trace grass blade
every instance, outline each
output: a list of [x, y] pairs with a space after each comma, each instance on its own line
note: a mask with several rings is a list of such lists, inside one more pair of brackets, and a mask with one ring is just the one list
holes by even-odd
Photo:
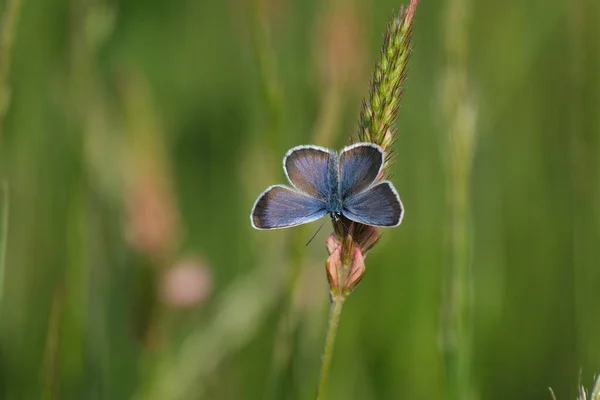
[[8, 227], [9, 217], [9, 187], [7, 181], [2, 181], [2, 200], [0, 212], [0, 306], [2, 301], [4, 285], [5, 265], [7, 246]]

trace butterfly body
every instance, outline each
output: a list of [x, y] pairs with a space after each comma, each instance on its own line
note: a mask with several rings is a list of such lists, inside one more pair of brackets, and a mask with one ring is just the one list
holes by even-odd
[[331, 150], [332, 157], [329, 163], [328, 174], [328, 188], [326, 189], [328, 196], [326, 203], [326, 211], [330, 214], [337, 213], [335, 214], [341, 213], [343, 208], [342, 199], [340, 193], [340, 182], [338, 178], [339, 174], [339, 164], [338, 160], [337, 155], [338, 154]]
[[294, 147], [286, 153], [283, 162], [284, 171], [293, 187], [278, 185], [271, 186], [260, 195], [255, 203], [250, 216], [252, 226], [258, 229], [271, 229], [288, 227], [310, 222], [329, 214], [335, 221], [342, 216], [359, 223], [378, 226], [398, 226], [403, 218], [403, 206], [393, 185], [388, 181], [378, 181], [384, 162], [384, 153], [380, 146], [370, 143], [358, 143], [345, 148], [340, 152], [312, 145]]

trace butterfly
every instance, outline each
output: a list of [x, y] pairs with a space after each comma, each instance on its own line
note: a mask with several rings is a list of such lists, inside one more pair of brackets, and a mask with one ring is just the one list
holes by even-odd
[[250, 215], [251, 226], [257, 229], [272, 229], [290, 227], [311, 222], [329, 214], [335, 222], [342, 216], [359, 224], [387, 227], [399, 226], [403, 218], [404, 208], [396, 190], [390, 181], [376, 181], [382, 170], [385, 158], [383, 148], [373, 143], [356, 143], [337, 151], [313, 145], [303, 145], [292, 148], [285, 155], [283, 162], [284, 171], [292, 187], [281, 185], [270, 186], [258, 196]]

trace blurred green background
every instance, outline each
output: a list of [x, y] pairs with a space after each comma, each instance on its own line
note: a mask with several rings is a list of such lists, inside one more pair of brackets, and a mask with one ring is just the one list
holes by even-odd
[[[370, 76], [388, 19], [402, 4], [391, 0], [230, 0], [226, 1], [92, 0], [22, 0], [22, 7], [11, 62], [12, 99], [0, 129], [0, 176], [10, 187], [10, 219], [0, 318], [0, 397], [6, 399], [312, 399], [315, 395], [328, 308], [324, 240], [331, 230], [328, 223], [309, 247], [303, 246], [319, 224], [268, 232], [252, 230], [247, 216], [256, 197], [267, 185], [285, 182], [280, 162], [287, 148], [307, 142], [340, 149], [354, 133], [361, 100], [368, 94]], [[393, 180], [407, 211], [401, 227], [385, 231], [381, 242], [369, 255], [365, 277], [344, 307], [329, 385], [331, 399], [440, 399], [449, 385], [441, 349], [447, 272], [452, 260], [452, 210], [448, 194], [453, 192], [450, 119], [441, 106], [455, 99], [442, 89], [447, 70], [457, 64], [468, 90], [456, 92], [456, 102], [467, 101], [474, 124], [471, 172], [465, 190], [468, 194], [467, 231], [472, 293], [472, 394], [474, 399], [550, 399], [549, 385], [560, 399], [574, 398], [579, 376], [587, 387], [600, 369], [600, 3], [596, 0], [422, 1], [417, 11], [406, 90], [400, 109]], [[455, 64], [447, 37], [457, 31], [463, 61]]]

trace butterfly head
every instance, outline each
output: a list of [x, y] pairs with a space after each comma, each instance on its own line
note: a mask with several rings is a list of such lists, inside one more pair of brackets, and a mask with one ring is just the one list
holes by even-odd
[[342, 216], [341, 212], [332, 212], [330, 213], [332, 221], [335, 223], [337, 223], [341, 221], [341, 216]]

